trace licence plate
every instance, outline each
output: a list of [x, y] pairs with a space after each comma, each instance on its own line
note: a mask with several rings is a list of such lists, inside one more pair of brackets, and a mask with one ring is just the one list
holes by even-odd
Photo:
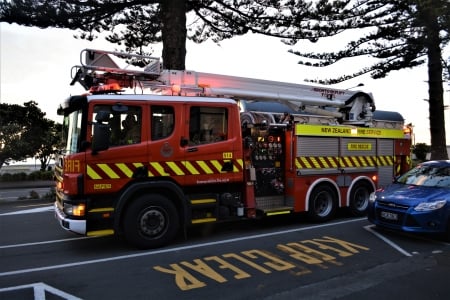
[[380, 214], [382, 218], [389, 220], [394, 220], [394, 221], [398, 220], [398, 214], [389, 212], [381, 211], [381, 214]]

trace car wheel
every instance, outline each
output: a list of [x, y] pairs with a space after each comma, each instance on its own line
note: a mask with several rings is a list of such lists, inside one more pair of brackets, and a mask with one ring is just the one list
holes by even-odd
[[327, 185], [321, 185], [316, 187], [315, 187], [310, 196], [309, 201], [309, 205], [308, 214], [311, 220], [318, 222], [322, 222], [326, 221], [330, 219], [334, 216], [337, 206], [337, 196], [335, 190], [331, 186]]
[[132, 202], [128, 208], [124, 217], [123, 228], [125, 239], [131, 244], [139, 248], [146, 249], [160, 247], [168, 243], [174, 238], [178, 231], [180, 223], [175, 205], [168, 199], [162, 195], [154, 194], [140, 196]]
[[369, 202], [369, 196], [373, 191], [373, 187], [367, 182], [363, 181], [356, 184], [352, 189], [350, 193], [349, 206], [350, 212], [353, 216], [357, 216], [359, 217], [367, 215], [367, 210]]

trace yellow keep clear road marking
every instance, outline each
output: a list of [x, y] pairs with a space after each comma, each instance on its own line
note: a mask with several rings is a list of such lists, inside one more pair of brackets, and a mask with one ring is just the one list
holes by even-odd
[[167, 266], [153, 266], [154, 271], [172, 275], [176, 284], [180, 290], [184, 291], [201, 288], [208, 285], [208, 280], [213, 283], [225, 283], [232, 279], [239, 280], [245, 279], [261, 273], [266, 274], [287, 271], [298, 276], [312, 273], [315, 268], [321, 270], [344, 265], [336, 259], [340, 258], [347, 258], [364, 251], [370, 251], [368, 247], [344, 240], [328, 236], [292, 242], [284, 244], [278, 244], [270, 251], [266, 249], [250, 249], [235, 253], [226, 253], [222, 255], [209, 256], [195, 259], [188, 261], [184, 260], [178, 263], [172, 263]]

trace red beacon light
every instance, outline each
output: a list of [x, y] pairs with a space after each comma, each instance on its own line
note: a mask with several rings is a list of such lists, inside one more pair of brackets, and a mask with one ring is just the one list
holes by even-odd
[[172, 94], [177, 95], [179, 95], [181, 92], [181, 86], [176, 84], [173, 84], [171, 88]]
[[110, 83], [106, 84], [97, 86], [94, 86], [89, 89], [89, 92], [93, 94], [97, 94], [116, 93], [121, 92], [123, 91], [121, 87], [118, 83]]
[[403, 132], [405, 136], [410, 137], [411, 137], [412, 131], [412, 125], [410, 124], [406, 124], [408, 125], [404, 125], [403, 128]]

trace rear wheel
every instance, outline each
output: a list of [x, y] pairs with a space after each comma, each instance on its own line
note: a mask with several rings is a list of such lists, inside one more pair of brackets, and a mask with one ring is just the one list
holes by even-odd
[[314, 189], [310, 196], [309, 201], [309, 207], [308, 214], [311, 220], [318, 222], [323, 222], [328, 220], [332, 218], [336, 212], [337, 206], [337, 198], [335, 190], [331, 186], [327, 185], [320, 185]]
[[140, 196], [134, 200], [128, 208], [124, 216], [123, 227], [125, 238], [128, 242], [139, 248], [153, 248], [160, 247], [168, 243], [174, 238], [178, 231], [180, 223], [175, 205], [168, 199], [162, 195], [154, 194]]
[[369, 197], [373, 190], [372, 186], [366, 182], [360, 182], [355, 185], [352, 189], [350, 195], [349, 204], [349, 208], [352, 215], [360, 217], [366, 215], [369, 202]]

